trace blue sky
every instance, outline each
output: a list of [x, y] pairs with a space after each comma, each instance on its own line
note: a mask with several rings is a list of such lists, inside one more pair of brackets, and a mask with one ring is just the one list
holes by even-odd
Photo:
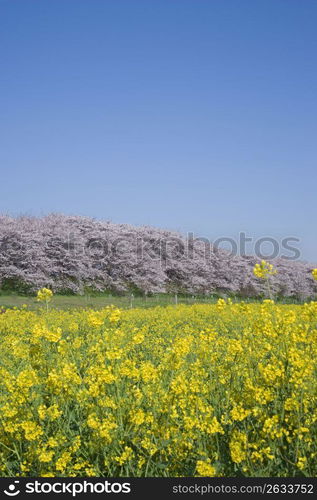
[[0, 160], [1, 170], [0, 213], [41, 215], [51, 212], [86, 215], [118, 222], [153, 225], [211, 238], [236, 237], [241, 230], [254, 238], [269, 236], [279, 239], [289, 236], [298, 237], [303, 259], [317, 261], [316, 204], [317, 30], [317, 1], [311, 0], [0, 0], [1, 91], [0, 96]]

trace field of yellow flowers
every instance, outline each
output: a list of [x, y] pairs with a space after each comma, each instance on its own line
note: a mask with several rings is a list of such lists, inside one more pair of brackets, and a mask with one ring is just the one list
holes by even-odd
[[234, 303], [220, 299], [216, 305], [173, 306], [121, 311], [112, 306], [96, 312], [90, 309], [61, 311], [45, 307], [38, 311], [30, 311], [26, 308], [9, 310], [0, 315], [1, 350], [0, 359], [0, 472], [2, 476], [277, 476], [317, 476], [317, 302], [300, 305], [276, 305], [270, 299], [258, 304]]

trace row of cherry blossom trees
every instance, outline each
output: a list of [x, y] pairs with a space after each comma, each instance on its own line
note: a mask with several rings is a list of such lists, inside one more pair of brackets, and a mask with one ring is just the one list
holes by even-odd
[[[86, 217], [52, 214], [41, 218], [25, 216], [18, 217], [0, 216], [0, 288], [26, 292], [32, 292], [44, 286], [49, 287], [56, 292], [83, 293], [87, 290], [110, 291], [119, 293], [140, 292], [145, 294], [162, 292], [194, 294], [238, 294], [244, 296], [259, 296], [265, 293], [265, 284], [253, 275], [253, 268], [258, 259], [252, 256], [233, 256], [225, 250], [213, 247], [210, 242], [199, 240], [190, 240], [180, 234], [145, 226], [139, 227], [96, 220]], [[272, 260], [278, 272], [272, 279], [272, 288], [276, 295], [301, 298], [314, 297], [316, 284], [311, 275], [312, 265], [299, 261], [289, 261], [282, 258]]]

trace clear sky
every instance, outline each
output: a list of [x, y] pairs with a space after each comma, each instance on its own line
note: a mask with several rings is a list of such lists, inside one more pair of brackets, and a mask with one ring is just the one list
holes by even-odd
[[53, 212], [86, 215], [118, 222], [140, 225], [147, 224], [212, 238], [235, 237], [242, 230], [253, 238], [298, 236], [303, 259], [317, 261], [316, 205], [317, 151], [317, 0], [0, 0], [0, 122], [0, 213], [41, 215]]

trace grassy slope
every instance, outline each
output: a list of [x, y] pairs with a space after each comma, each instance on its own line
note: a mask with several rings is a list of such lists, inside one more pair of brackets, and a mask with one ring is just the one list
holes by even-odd
[[[111, 305], [126, 309], [131, 307], [131, 300], [130, 296], [117, 296], [105, 295], [97, 296], [55, 295], [50, 305], [53, 307], [60, 309], [78, 308], [86, 308], [86, 307], [98, 309]], [[39, 307], [43, 307], [43, 304], [37, 302], [35, 297], [30, 296], [8, 295], [0, 295], [0, 307], [21, 307], [24, 303], [31, 309], [36, 309]], [[143, 297], [135, 297], [132, 301], [132, 307], [151, 307], [159, 305], [170, 305], [176, 302], [174, 296], [164, 295], [162, 296], [149, 297], [146, 299]], [[201, 299], [193, 299], [188, 297], [186, 298], [178, 298], [179, 303], [184, 303], [191, 304], [196, 302], [205, 303], [212, 302], [211, 298]]]
[[[164, 294], [148, 297], [135, 297], [131, 300], [131, 296], [118, 296], [105, 294], [103, 295], [90, 296], [66, 295], [55, 295], [50, 306], [58, 309], [87, 308], [100, 309], [107, 306], [112, 305], [125, 309], [132, 307], [138, 307], [145, 308], [149, 307], [170, 305], [175, 303], [175, 296]], [[0, 294], [0, 307], [9, 308], [16, 307], [20, 308], [25, 304], [31, 309], [36, 309], [45, 305], [37, 302], [35, 296], [24, 296], [12, 294]], [[190, 304], [199, 303], [215, 303], [219, 297], [180, 297], [178, 299], [178, 303]], [[282, 303], [299, 303], [295, 300], [283, 300]], [[258, 302], [258, 300], [252, 299], [243, 299], [247, 302]], [[234, 302], [242, 300], [235, 297]]]

